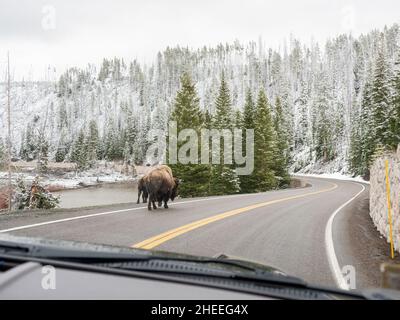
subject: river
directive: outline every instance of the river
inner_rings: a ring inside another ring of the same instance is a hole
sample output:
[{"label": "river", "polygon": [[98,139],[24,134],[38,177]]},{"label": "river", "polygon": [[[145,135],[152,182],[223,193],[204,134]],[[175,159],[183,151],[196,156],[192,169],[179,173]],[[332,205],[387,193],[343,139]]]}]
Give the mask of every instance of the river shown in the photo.
[{"label": "river", "polygon": [[114,183],[112,184],[105,184],[83,188],[75,189],[71,189],[54,192],[52,193],[60,197],[60,208],[74,208],[90,206],[107,205],[121,203],[137,202],[137,183]]}]

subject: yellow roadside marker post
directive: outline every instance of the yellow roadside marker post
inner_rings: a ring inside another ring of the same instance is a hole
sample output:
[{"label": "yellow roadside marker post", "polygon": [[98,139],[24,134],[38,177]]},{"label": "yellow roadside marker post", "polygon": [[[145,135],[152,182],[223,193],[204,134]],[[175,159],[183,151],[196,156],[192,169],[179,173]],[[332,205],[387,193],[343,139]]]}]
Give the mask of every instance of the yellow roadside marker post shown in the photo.
[{"label": "yellow roadside marker post", "polygon": [[391,251],[391,258],[394,259],[394,253],[393,240],[392,219],[391,206],[390,191],[389,172],[389,161],[385,159],[386,182],[387,201],[388,205],[388,216],[389,228],[389,232]]}]

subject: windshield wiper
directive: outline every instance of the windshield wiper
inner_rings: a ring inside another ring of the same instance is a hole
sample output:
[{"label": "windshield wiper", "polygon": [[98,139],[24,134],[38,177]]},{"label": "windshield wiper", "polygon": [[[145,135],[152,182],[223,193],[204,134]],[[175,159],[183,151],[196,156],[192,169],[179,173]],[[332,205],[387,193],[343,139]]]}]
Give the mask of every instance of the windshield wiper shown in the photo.
[{"label": "windshield wiper", "polygon": [[0,253],[29,257],[63,260],[72,260],[85,262],[85,259],[87,262],[101,260],[115,259],[115,261],[129,259],[144,259],[149,255],[145,254],[141,255],[116,252],[106,251],[85,250],[73,248],[63,248],[32,244],[22,244],[6,241],[0,241]]},{"label": "windshield wiper", "polygon": [[[266,273],[264,269],[254,267],[243,261],[227,259],[195,257],[189,258],[185,255],[166,253],[161,254],[153,251],[137,250],[128,253],[107,251],[108,250],[82,250],[82,248],[64,248],[31,244],[22,244],[5,241],[0,241],[0,253],[14,254],[24,256],[30,256],[38,258],[43,258],[72,261],[83,263],[105,263],[110,263],[127,262],[157,260],[189,262],[203,264],[214,264],[235,267],[244,270],[260,273]],[[113,267],[119,267],[116,263]]]},{"label": "windshield wiper", "polygon": [[[126,275],[137,275],[162,279],[171,279],[169,274],[174,277],[180,274],[179,281],[185,282],[188,276],[214,277],[255,283],[259,285],[276,286],[289,289],[296,288],[303,290],[312,290],[321,294],[337,294],[357,298],[365,298],[362,294],[353,292],[344,292],[340,290],[310,286],[304,281],[298,278],[268,271],[261,268],[249,266],[247,261],[223,259],[192,257],[183,255],[139,250],[131,252],[124,252],[101,250],[87,250],[72,248],[62,248],[42,245],[28,244],[19,244],[14,242],[0,241],[0,259],[10,259],[18,263],[25,261],[35,261],[39,263],[53,264],[60,267],[106,273]],[[197,266],[193,269],[189,268],[184,272],[180,266],[173,271],[163,267],[152,268],[151,263],[159,261],[163,263],[178,264],[182,266],[190,264]],[[219,268],[215,266],[223,266],[228,268]]]},{"label": "windshield wiper", "polygon": [[136,260],[120,261],[122,262],[95,263],[99,266],[127,270],[170,273],[193,275],[216,276],[223,276],[229,278],[240,280],[249,280],[275,282],[299,286],[307,286],[306,282],[298,278],[272,272],[266,271],[256,268],[252,268],[245,266],[238,262],[218,260],[214,259],[166,258],[168,257],[153,256],[140,261]]},{"label": "windshield wiper", "polygon": [[[272,281],[299,286],[306,286],[306,283],[301,279],[262,269],[237,260],[210,258],[193,258],[180,255],[164,254],[153,252],[140,250],[130,253],[86,250],[71,248],[63,248],[30,244],[21,244],[5,241],[0,241],[0,254],[14,255],[26,257],[30,257],[85,264],[109,268],[124,270],[173,273],[204,275],[222,276],[232,278],[239,280]],[[196,271],[192,268],[184,268],[185,264],[197,265]],[[178,266],[182,268],[167,268],[166,262],[173,266]],[[162,264],[155,262],[164,262],[164,269]]]}]

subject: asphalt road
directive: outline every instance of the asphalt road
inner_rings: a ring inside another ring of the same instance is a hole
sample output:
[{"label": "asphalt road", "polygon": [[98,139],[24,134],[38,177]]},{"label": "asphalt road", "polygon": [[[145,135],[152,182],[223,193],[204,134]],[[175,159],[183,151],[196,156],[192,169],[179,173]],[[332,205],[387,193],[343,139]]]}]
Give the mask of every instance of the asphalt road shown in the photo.
[{"label": "asphalt road", "polygon": [[[148,212],[145,204],[129,204],[70,210],[60,210],[45,214],[24,212],[20,214],[4,215],[0,216],[0,231],[20,235],[125,246],[134,246],[147,249],[162,250],[206,256],[212,256],[222,253],[253,260],[276,267],[291,275],[298,276],[313,284],[333,286],[343,285],[342,268],[346,265],[353,265],[356,272],[357,288],[362,288],[380,285],[379,263],[386,261],[386,244],[375,231],[368,216],[368,186],[354,182],[306,177],[305,179],[311,186],[295,189],[291,189],[255,194],[189,199],[179,199],[172,203],[169,209],[160,209]],[[369,255],[371,247],[376,248],[373,258]],[[136,200],[136,195],[132,195],[132,200]]]}]

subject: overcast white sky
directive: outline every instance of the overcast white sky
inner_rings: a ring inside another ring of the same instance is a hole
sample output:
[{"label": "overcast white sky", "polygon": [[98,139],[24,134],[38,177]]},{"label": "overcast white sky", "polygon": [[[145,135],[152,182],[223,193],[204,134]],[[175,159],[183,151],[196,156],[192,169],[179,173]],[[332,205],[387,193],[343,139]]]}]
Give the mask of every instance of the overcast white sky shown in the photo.
[{"label": "overcast white sky", "polygon": [[99,63],[103,57],[119,56],[131,60],[136,57],[141,61],[152,61],[156,53],[168,46],[182,45],[195,48],[205,45],[214,45],[220,42],[232,42],[236,39],[245,42],[261,37],[267,46],[278,49],[285,39],[289,39],[291,34],[305,42],[309,43],[312,38],[320,42],[342,33],[351,32],[356,35],[400,21],[400,0],[394,0],[207,0],[67,0],[0,0],[0,82],[3,75],[4,64],[7,50],[10,51],[13,72],[16,80],[32,77],[39,79],[45,79],[47,65],[55,66],[59,74],[69,66],[83,66],[87,63]]}]

